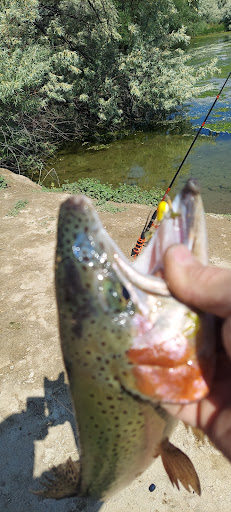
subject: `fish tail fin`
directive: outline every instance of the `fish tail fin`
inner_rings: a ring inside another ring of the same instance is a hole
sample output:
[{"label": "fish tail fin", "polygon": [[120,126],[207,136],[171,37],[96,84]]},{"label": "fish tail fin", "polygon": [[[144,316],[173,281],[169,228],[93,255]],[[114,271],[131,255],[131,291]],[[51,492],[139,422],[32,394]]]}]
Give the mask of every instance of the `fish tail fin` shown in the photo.
[{"label": "fish tail fin", "polygon": [[41,480],[41,484],[44,488],[41,490],[36,491],[32,490],[32,493],[40,496],[46,498],[61,499],[67,497],[76,496],[78,488],[80,471],[80,465],[79,461],[73,462],[70,456],[65,463],[61,464],[56,467],[51,468],[51,476],[43,475]]},{"label": "fish tail fin", "polygon": [[187,455],[183,453],[180,449],[176,447],[166,438],[160,445],[160,453],[164,467],[173,486],[175,485],[179,490],[179,483],[180,481],[187,491],[190,491],[190,485],[198,495],[201,495],[201,491],[200,482],[198,476],[194,467],[191,461]]}]

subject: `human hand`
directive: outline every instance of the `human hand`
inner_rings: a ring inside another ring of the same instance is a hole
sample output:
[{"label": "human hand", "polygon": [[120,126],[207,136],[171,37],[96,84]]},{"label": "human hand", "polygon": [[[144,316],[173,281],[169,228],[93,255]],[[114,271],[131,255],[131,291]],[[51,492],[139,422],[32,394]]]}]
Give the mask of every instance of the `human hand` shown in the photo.
[{"label": "human hand", "polygon": [[221,338],[224,349],[217,354],[216,371],[209,396],[198,402],[181,406],[169,405],[165,408],[173,415],[194,427],[200,428],[207,434],[218,449],[231,461],[231,271],[213,267],[205,266],[198,262],[184,245],[170,247],[166,252],[164,260],[165,270],[165,279],[172,294],[181,301],[202,311],[211,313],[222,319],[220,333]]}]

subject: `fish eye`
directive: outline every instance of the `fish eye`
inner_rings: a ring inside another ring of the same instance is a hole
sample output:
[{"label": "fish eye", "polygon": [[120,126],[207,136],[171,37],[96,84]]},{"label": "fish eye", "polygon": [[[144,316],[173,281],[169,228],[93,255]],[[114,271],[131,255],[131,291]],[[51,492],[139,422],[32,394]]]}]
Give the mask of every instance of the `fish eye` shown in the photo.
[{"label": "fish eye", "polygon": [[101,303],[109,311],[113,314],[120,315],[120,314],[124,315],[124,314],[128,315],[129,311],[132,309],[133,305],[132,301],[131,301],[129,292],[117,278],[116,276],[111,273],[110,278],[105,278],[100,282],[99,291],[99,299]]},{"label": "fish eye", "polygon": [[130,299],[130,295],[127,289],[123,286],[122,290],[122,294],[125,299],[128,300]]}]

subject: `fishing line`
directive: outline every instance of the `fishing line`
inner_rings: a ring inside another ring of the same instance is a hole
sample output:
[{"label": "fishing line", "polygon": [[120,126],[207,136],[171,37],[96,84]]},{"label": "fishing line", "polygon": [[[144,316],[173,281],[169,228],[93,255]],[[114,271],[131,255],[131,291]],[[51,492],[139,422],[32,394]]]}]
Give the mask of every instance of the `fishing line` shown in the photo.
[{"label": "fishing line", "polygon": [[[209,116],[214,107],[224,88],[231,74],[231,71],[230,71],[225,81],[216,97],[205,118],[195,136],[190,146],[183,159],[167,189],[161,201],[164,201],[169,192],[179,173],[183,165],[189,154],[197,139]],[[131,252],[131,256],[137,257],[141,251],[146,241],[147,241],[145,237],[147,232],[149,231],[152,226],[157,227],[154,223],[156,218],[159,204],[157,208],[154,212],[148,224],[147,225],[147,220],[141,234],[136,243],[136,245]]]}]

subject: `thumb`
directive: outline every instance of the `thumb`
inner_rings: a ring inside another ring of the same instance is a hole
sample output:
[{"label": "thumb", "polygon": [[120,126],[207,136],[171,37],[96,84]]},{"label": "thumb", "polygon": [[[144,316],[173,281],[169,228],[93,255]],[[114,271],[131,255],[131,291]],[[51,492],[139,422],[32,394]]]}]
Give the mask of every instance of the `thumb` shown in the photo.
[{"label": "thumb", "polygon": [[214,267],[205,266],[198,262],[189,250],[183,245],[171,246],[166,252],[164,256],[165,279],[172,294],[182,302],[202,310],[216,315],[224,319],[231,314],[231,271]]}]

